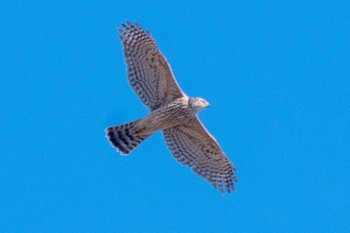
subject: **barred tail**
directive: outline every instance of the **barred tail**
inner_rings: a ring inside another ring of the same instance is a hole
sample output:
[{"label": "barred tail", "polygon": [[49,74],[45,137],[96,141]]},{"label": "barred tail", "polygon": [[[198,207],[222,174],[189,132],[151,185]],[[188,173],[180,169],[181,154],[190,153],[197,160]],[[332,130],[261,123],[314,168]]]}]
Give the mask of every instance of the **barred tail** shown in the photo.
[{"label": "barred tail", "polygon": [[132,122],[128,123],[122,125],[110,127],[106,129],[106,136],[113,147],[117,148],[118,151],[125,155],[129,154],[132,150],[136,148],[140,143],[150,136],[151,135],[139,135],[132,130],[134,126],[137,121]]}]

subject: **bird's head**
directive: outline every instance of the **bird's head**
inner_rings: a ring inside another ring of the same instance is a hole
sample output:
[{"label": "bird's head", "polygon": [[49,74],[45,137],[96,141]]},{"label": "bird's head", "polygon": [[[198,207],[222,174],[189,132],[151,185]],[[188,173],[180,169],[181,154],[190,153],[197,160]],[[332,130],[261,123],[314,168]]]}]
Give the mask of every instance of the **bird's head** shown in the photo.
[{"label": "bird's head", "polygon": [[210,106],[209,103],[205,100],[201,98],[190,98],[189,101],[189,106],[197,112],[199,112],[201,110]]}]

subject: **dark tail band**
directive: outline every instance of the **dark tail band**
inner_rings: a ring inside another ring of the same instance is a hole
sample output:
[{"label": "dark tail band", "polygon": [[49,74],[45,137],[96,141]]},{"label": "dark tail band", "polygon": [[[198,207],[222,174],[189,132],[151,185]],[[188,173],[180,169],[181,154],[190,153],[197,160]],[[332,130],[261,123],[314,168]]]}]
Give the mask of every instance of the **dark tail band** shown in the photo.
[{"label": "dark tail band", "polygon": [[114,147],[123,154],[126,155],[128,154],[134,149],[143,141],[151,135],[139,135],[133,132],[133,126],[135,125],[135,121],[129,123],[117,126],[107,128],[106,131],[106,136],[112,145]]}]

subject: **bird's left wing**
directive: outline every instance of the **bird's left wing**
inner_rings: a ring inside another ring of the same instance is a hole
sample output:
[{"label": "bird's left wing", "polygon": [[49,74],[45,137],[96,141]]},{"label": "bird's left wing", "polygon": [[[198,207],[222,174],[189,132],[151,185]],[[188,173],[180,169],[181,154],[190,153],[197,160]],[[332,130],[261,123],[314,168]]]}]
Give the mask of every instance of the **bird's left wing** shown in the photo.
[{"label": "bird's left wing", "polygon": [[218,187],[221,193],[223,191],[223,185],[227,192],[233,191],[234,187],[233,183],[238,181],[234,173],[235,169],[231,162],[226,157],[213,137],[206,130],[197,117],[193,117],[192,122],[182,126],[163,130],[163,136],[170,151],[176,160],[184,165],[191,167],[195,173],[209,181],[215,188]]},{"label": "bird's left wing", "polygon": [[120,33],[120,38],[122,42],[125,62],[127,66],[127,77],[131,86],[142,102],[151,110],[153,110],[164,104],[172,101],[177,98],[185,95],[178,86],[171,70],[170,66],[163,55],[162,55],[150,33],[148,31],[144,31],[136,22],[135,26],[126,20],[126,24],[122,24],[122,28],[118,29]]}]

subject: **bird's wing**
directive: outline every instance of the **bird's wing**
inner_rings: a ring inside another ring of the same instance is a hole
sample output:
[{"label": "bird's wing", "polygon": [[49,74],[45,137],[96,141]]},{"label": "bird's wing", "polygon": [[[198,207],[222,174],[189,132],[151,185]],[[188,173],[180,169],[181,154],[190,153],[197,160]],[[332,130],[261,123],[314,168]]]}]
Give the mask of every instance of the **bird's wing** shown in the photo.
[{"label": "bird's wing", "polygon": [[165,58],[159,50],[154,40],[149,32],[144,30],[135,22],[135,26],[126,20],[126,24],[122,24],[122,28],[118,29],[120,33],[120,38],[122,42],[125,62],[127,66],[127,77],[130,84],[134,91],[143,103],[151,110],[153,110],[166,103],[170,102],[178,97],[185,96],[177,84],[170,67]]},{"label": "bird's wing", "polygon": [[223,184],[228,193],[229,192],[234,190],[233,182],[238,182],[234,173],[235,169],[234,167],[224,154],[215,140],[206,130],[197,117],[194,117],[191,123],[178,127],[163,130],[163,136],[170,151],[176,160],[184,165],[191,167],[195,173],[209,181],[215,188],[218,187],[221,193],[223,191]]}]

